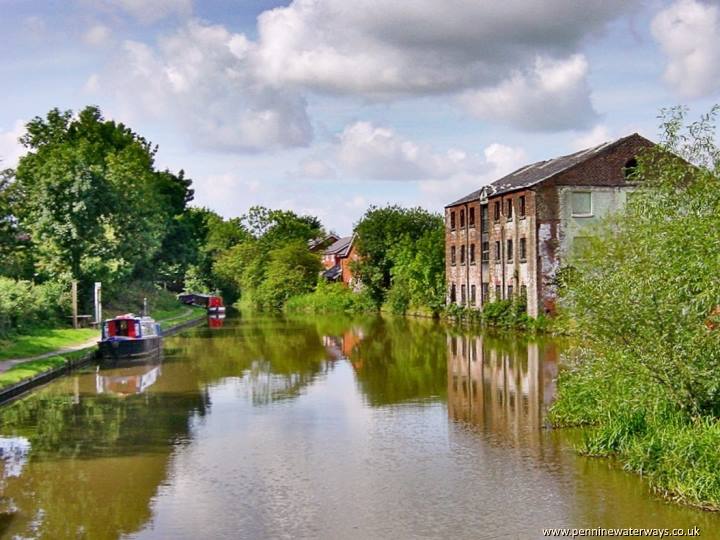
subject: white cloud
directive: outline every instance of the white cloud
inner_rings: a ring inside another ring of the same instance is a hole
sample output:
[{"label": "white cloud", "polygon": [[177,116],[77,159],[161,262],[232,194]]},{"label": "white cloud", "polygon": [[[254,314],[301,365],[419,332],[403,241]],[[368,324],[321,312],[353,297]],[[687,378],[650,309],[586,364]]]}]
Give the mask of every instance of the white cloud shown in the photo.
[{"label": "white cloud", "polygon": [[431,148],[403,137],[390,128],[376,126],[369,122],[361,122],[347,126],[339,136],[337,155],[339,163],[346,172],[354,177],[385,180],[418,180],[432,178],[447,178],[462,171],[471,171],[483,166],[480,159],[461,150],[451,149],[444,153],[435,151]]},{"label": "white cloud", "polygon": [[533,69],[526,73],[517,71],[509,78],[493,88],[465,92],[460,98],[462,105],[476,117],[509,124],[515,127],[532,131],[543,130],[561,130],[587,126],[597,116],[590,101],[590,90],[587,82],[588,64],[584,56],[578,54],[561,61],[537,58]]},{"label": "white cloud", "polygon": [[612,139],[613,138],[607,126],[602,124],[598,124],[588,131],[578,134],[571,143],[571,147],[575,151],[593,147],[599,145]]},{"label": "white cloud", "polygon": [[312,129],[306,113],[306,101],[298,93],[279,88],[272,88],[258,81],[250,64],[250,59],[254,45],[241,34],[233,34],[220,25],[207,25],[193,20],[174,34],[161,38],[155,47],[133,41],[125,42],[123,56],[112,75],[117,97],[128,113],[170,118],[183,128],[199,146],[227,151],[257,151],[305,145],[312,139]]},{"label": "white cloud", "polygon": [[602,2],[578,2],[574,0],[548,0],[542,3],[528,4],[527,0],[506,0],[502,2],[480,2],[476,0],[414,0],[410,6],[407,2],[381,2],[377,0],[356,0],[351,7],[346,0],[295,0],[289,5],[264,12],[258,19],[259,51],[264,77],[278,85],[293,83],[323,91],[384,97],[400,94],[422,94],[452,92],[467,88],[478,88],[496,84],[517,68],[530,68],[538,55],[554,58],[563,58],[575,53],[583,37],[605,28],[605,24],[633,6],[638,1],[614,0]]},{"label": "white cloud", "polygon": [[651,24],[652,34],[665,53],[668,61],[663,77],[677,92],[686,97],[693,98],[709,95],[720,91],[720,7],[715,4],[708,4],[692,0],[679,0],[656,15]]},{"label": "white cloud", "polygon": [[337,176],[335,169],[328,161],[317,158],[310,158],[301,161],[299,170],[289,175],[292,176],[298,176],[309,179],[331,179]]},{"label": "white cloud", "polygon": [[18,141],[19,137],[25,134],[25,122],[22,120],[16,120],[13,126],[9,129],[5,130],[0,127],[0,169],[11,168],[16,166],[19,158],[24,154],[26,150]]},{"label": "white cloud", "polygon": [[86,81],[83,87],[83,92],[87,94],[96,94],[100,89],[100,79],[98,74],[91,74]]},{"label": "white cloud", "polygon": [[98,46],[104,44],[110,38],[111,32],[107,26],[100,24],[96,24],[91,27],[83,34],[82,38],[85,43],[92,46]]}]

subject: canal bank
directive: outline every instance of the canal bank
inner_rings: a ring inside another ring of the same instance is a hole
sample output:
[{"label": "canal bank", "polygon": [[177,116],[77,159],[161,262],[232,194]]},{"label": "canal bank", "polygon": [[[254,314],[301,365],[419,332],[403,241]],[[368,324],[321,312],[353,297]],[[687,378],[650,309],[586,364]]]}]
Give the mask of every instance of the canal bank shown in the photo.
[{"label": "canal bank", "polygon": [[[54,353],[47,353],[30,358],[4,361],[12,365],[0,375],[0,405],[12,400],[33,389],[97,359],[98,353],[97,338],[89,343],[75,348],[71,347]],[[164,336],[169,336],[202,322],[208,317],[205,311],[199,308],[187,308],[182,314],[160,321]]]},{"label": "canal bank", "polygon": [[0,459],[7,518],[2,536],[62,537],[80,529],[91,538],[303,537],[322,538],[541,538],[544,527],[700,527],[705,539],[720,529],[719,515],[668,504],[654,495],[640,478],[622,471],[611,462],[576,456],[573,446],[579,432],[546,429],[546,411],[555,391],[554,383],[563,344],[550,339],[490,334],[449,327],[440,322],[376,317],[282,317],[246,314],[221,321],[223,326],[200,326],[166,340],[161,362],[72,372],[0,410],[0,439],[25,450],[10,461]]}]

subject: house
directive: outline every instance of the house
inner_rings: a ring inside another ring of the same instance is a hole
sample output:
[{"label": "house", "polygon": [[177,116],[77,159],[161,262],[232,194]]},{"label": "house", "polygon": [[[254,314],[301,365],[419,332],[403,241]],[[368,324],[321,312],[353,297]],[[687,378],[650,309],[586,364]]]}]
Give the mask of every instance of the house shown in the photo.
[{"label": "house", "polygon": [[355,235],[341,238],[326,248],[323,254],[322,263],[325,270],[321,275],[330,281],[340,281],[349,286],[355,287],[356,281],[353,276],[351,268],[351,263],[359,259],[356,247]]},{"label": "house", "polygon": [[332,232],[326,235],[318,237],[308,240],[308,248],[311,252],[315,253],[325,249],[340,239],[340,237]]},{"label": "house", "polygon": [[488,302],[514,298],[517,294],[526,297],[528,314],[532,316],[554,312],[556,296],[556,274],[573,245],[577,246],[589,234],[587,228],[605,215],[621,208],[633,186],[631,175],[637,163],[636,155],[654,144],[637,133],[568,155],[527,165],[504,177],[452,203],[445,208],[447,302],[478,308]]}]

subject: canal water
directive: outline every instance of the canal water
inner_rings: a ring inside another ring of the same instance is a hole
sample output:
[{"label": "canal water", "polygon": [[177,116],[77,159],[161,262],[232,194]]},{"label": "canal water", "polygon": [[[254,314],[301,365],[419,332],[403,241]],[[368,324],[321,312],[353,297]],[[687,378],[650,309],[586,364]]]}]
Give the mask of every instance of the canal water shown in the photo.
[{"label": "canal water", "polygon": [[477,334],[422,320],[367,318],[237,316],[166,339],[163,355],[143,363],[93,368],[63,378],[0,410],[0,535],[4,538],[198,538],[447,539],[542,538],[543,527],[700,527],[704,538],[720,538],[720,516],[666,503],[653,495],[641,479],[618,469],[612,462],[578,457],[572,449],[574,433],[548,430],[544,415],[552,399],[562,346],[554,341]]}]

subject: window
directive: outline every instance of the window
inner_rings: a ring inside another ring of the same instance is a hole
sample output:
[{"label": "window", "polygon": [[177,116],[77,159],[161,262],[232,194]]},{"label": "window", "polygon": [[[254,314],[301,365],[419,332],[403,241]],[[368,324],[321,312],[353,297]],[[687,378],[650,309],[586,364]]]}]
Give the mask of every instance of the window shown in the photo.
[{"label": "window", "polygon": [[481,261],[484,262],[488,262],[490,257],[489,250],[490,252],[489,242],[485,240],[482,244]]},{"label": "window", "polygon": [[450,301],[451,303],[455,303],[456,301],[456,287],[454,283],[451,284],[450,293]]},{"label": "window", "polygon": [[626,180],[631,181],[636,179],[638,163],[636,158],[634,157],[627,161],[623,169],[623,173]]},{"label": "window", "polygon": [[512,285],[508,285],[507,288],[507,297],[510,301],[513,297],[513,287]]},{"label": "window", "polygon": [[450,214],[450,226],[451,230],[455,230],[456,228],[456,216],[454,211],[453,210]]},{"label": "window", "polygon": [[455,265],[456,263],[456,248],[455,246],[451,246],[450,250],[451,260],[451,265]]},{"label": "window", "polygon": [[501,205],[500,201],[496,201],[494,204],[494,219],[495,221],[499,221],[501,212]]},{"label": "window", "polygon": [[475,209],[476,208],[472,207],[470,208],[469,209],[469,216],[468,214],[469,227],[475,228]]},{"label": "window", "polygon": [[461,229],[465,227],[465,211],[466,210],[462,209],[460,211],[460,227]]},{"label": "window", "polygon": [[489,283],[485,282],[484,281],[481,285],[481,302],[484,303],[489,300]]},{"label": "window", "polygon": [[571,193],[571,203],[572,215],[575,217],[585,217],[592,216],[592,193],[588,191],[576,191]]},{"label": "window", "polygon": [[467,285],[463,284],[461,286],[461,302],[460,300],[461,305],[465,305],[466,301],[466,286]]},{"label": "window", "polygon": [[508,241],[507,239],[507,261],[512,263],[513,259],[513,240],[509,239]]},{"label": "window", "polygon": [[476,303],[476,285],[471,285],[470,290],[470,304],[474,306]]},{"label": "window", "polygon": [[518,201],[519,205],[519,217],[523,219],[526,215],[526,198],[523,194],[523,196],[520,196]]},{"label": "window", "polygon": [[495,300],[498,301],[502,300],[502,290],[500,285],[496,285],[495,290]]},{"label": "window", "polygon": [[520,295],[521,299],[526,300],[527,298],[527,286],[523,284],[523,285],[520,286]]},{"label": "window", "polygon": [[500,261],[501,259],[501,246],[500,241],[496,241],[495,244],[495,259],[496,261]]},{"label": "window", "polygon": [[521,261],[526,261],[527,259],[527,242],[525,237],[521,237],[519,241],[519,248],[520,252],[519,256]]},{"label": "window", "polygon": [[513,203],[512,199],[507,199],[506,204],[506,216],[508,221],[512,220],[513,218]]},{"label": "window", "polygon": [[476,263],[475,250],[475,244],[470,244],[469,259],[470,264],[474,264]]},{"label": "window", "polygon": [[489,206],[485,205],[481,207],[481,232],[487,232],[487,231],[489,227],[489,212],[488,207]]},{"label": "window", "polygon": [[465,260],[466,250],[465,245],[462,245],[460,249],[460,264],[463,265],[465,264]]}]

